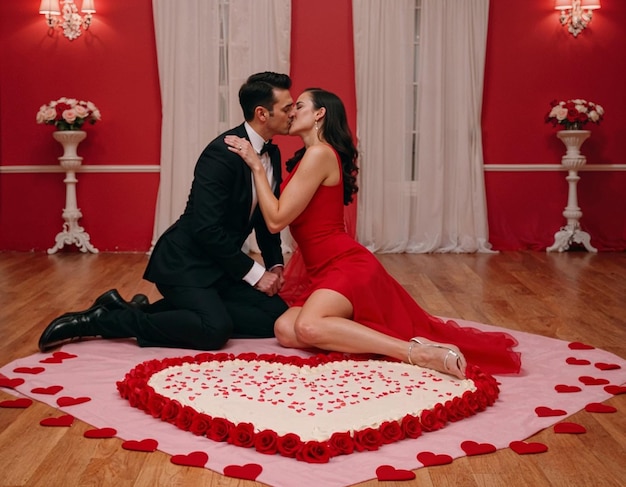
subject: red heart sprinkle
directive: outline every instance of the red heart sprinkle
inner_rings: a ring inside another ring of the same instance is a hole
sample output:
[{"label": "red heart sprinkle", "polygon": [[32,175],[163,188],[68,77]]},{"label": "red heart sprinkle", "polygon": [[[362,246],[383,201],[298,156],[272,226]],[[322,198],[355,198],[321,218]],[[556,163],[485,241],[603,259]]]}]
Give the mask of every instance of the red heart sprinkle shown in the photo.
[{"label": "red heart sprinkle", "polygon": [[600,403],[590,403],[585,406],[585,411],[595,413],[613,413],[617,411],[618,410],[614,407],[609,405],[607,405]]},{"label": "red heart sprinkle", "polygon": [[559,416],[566,415],[567,413],[566,411],[558,409],[554,409],[547,407],[541,406],[536,408],[535,409],[535,413],[536,413],[538,417],[542,417]]},{"label": "red heart sprinkle", "polygon": [[31,390],[32,393],[41,394],[54,395],[61,391],[63,387],[59,385],[55,385],[53,386],[45,387],[41,387],[35,388]]},{"label": "red heart sprinkle", "polygon": [[207,462],[209,458],[207,453],[200,451],[196,451],[186,455],[181,454],[172,456],[170,460],[173,464],[184,466],[199,467],[204,467]]},{"label": "red heart sprinkle", "polygon": [[13,370],[14,373],[39,374],[40,373],[46,370],[44,367],[18,367]]},{"label": "red heart sprinkle", "polygon": [[27,398],[20,398],[13,400],[7,400],[0,402],[0,407],[5,408],[26,408],[31,405],[33,401]]},{"label": "red heart sprinkle", "polygon": [[492,453],[496,451],[496,447],[489,443],[476,443],[478,442],[468,440],[461,443],[461,447],[466,454],[466,455],[471,456]]},{"label": "red heart sprinkle", "polygon": [[40,421],[40,426],[72,426],[74,419],[74,417],[70,415],[61,415],[63,416],[46,418]]},{"label": "red heart sprinkle", "polygon": [[515,452],[520,455],[527,454],[542,453],[547,451],[548,449],[547,445],[537,442],[532,442],[530,443],[522,441],[514,441],[509,444],[509,447]]},{"label": "red heart sprinkle", "polygon": [[621,369],[621,367],[619,364],[598,362],[593,365],[600,370],[612,370]]},{"label": "red heart sprinkle", "polygon": [[133,451],[148,452],[152,452],[156,451],[158,444],[157,440],[151,439],[144,439],[139,441],[135,440],[127,440],[122,443],[122,448]]},{"label": "red heart sprinkle", "polygon": [[560,393],[568,393],[579,392],[583,389],[577,386],[572,386],[560,384],[556,386],[555,385],[555,390]]},{"label": "red heart sprinkle", "polygon": [[586,433],[586,428],[580,424],[569,422],[565,422],[561,423],[557,423],[553,428],[555,433],[559,433],[578,434]]},{"label": "red heart sprinkle", "polygon": [[608,385],[604,387],[604,390],[608,393],[613,395],[617,395],[626,393],[626,386]]},{"label": "red heart sprinkle", "polygon": [[572,342],[570,343],[569,343],[568,347],[573,350],[588,350],[596,348],[592,346],[581,342]]},{"label": "red heart sprinkle", "polygon": [[117,434],[117,430],[109,427],[104,427],[106,428],[94,429],[85,431],[83,436],[86,438],[94,438],[98,439],[111,438]]},{"label": "red heart sprinkle", "polygon": [[609,380],[601,378],[596,378],[588,376],[581,376],[580,378],[579,376],[579,381],[586,385],[598,385],[609,384]]},{"label": "red heart sprinkle", "polygon": [[225,476],[247,480],[255,480],[262,471],[262,466],[258,464],[254,464],[250,463],[242,466],[234,465],[229,465],[225,467],[223,472]]},{"label": "red heart sprinkle", "polygon": [[376,476],[379,481],[391,481],[412,480],[416,477],[415,473],[409,470],[397,469],[390,465],[380,465],[376,470]]},{"label": "red heart sprinkle", "polygon": [[579,359],[572,357],[568,357],[565,362],[571,365],[589,365],[592,363],[588,360],[584,359]]},{"label": "red heart sprinkle", "polygon": [[446,454],[435,454],[431,452],[427,451],[425,452],[421,452],[417,454],[417,460],[421,462],[425,466],[433,466],[449,464],[453,461],[452,457]]},{"label": "red heart sprinkle", "polygon": [[4,377],[0,377],[0,387],[10,388],[13,389],[18,386],[23,384],[25,382],[24,379],[20,378],[16,378],[12,379],[2,376]]}]

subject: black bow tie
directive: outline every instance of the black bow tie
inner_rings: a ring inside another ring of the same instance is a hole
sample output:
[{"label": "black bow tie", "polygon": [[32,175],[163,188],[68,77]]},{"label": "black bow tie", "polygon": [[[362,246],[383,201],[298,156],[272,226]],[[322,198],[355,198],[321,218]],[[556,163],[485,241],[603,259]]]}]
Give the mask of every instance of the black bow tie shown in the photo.
[{"label": "black bow tie", "polygon": [[271,155],[276,148],[277,147],[276,145],[272,143],[271,139],[266,143],[264,144],[259,154],[262,155],[267,152],[271,153],[269,154]]}]

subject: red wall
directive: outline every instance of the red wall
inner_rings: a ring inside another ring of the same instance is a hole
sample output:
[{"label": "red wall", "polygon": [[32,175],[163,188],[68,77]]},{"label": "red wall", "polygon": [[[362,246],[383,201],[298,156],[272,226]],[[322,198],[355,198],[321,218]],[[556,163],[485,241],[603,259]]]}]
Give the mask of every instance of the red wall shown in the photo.
[{"label": "red wall", "polygon": [[[92,29],[72,43],[57,34],[50,38],[38,10],[40,0],[0,1],[0,164],[4,166],[27,165],[56,165],[62,147],[51,138],[53,127],[37,125],[34,118],[39,106],[63,95],[90,100],[102,110],[103,121],[87,128],[88,138],[78,147],[86,165],[159,165],[161,111],[152,16],[151,0],[116,1],[98,0]],[[601,104],[607,109],[604,124],[591,127],[592,135],[582,148],[590,164],[625,164],[618,131],[619,115],[626,107],[623,82],[626,72],[626,38],[621,30],[626,21],[626,1],[604,0],[589,29],[575,39],[559,24],[552,0],[536,2],[491,2],[482,128],[485,164],[558,164],[564,149],[553,128],[542,121],[551,100],[581,97]],[[335,92],[345,101],[352,129],[356,132],[351,0],[292,1],[292,72],[294,97],[305,87],[318,85]],[[486,179],[491,243],[498,249],[528,248],[542,250],[553,242],[553,234],[565,222],[561,215],[568,196],[563,172],[486,172]],[[99,250],[148,250],[151,238],[159,173],[78,173],[78,200],[84,216],[81,222]],[[0,173],[0,250],[44,250],[52,246],[56,233],[61,230],[65,192],[62,173],[20,174]],[[578,188],[583,227],[592,234],[592,243],[601,249],[626,249],[626,172],[587,172],[582,172]],[[286,157],[299,147],[299,141],[282,136],[278,141]]]},{"label": "red wall", "polygon": [[[58,165],[57,157],[63,154],[62,147],[51,137],[55,127],[35,124],[35,116],[40,106],[64,96],[93,101],[102,112],[102,121],[86,126],[87,138],[79,145],[78,152],[86,165],[159,165],[161,111],[151,1],[116,2],[105,0],[96,1],[97,13],[89,30],[71,42],[58,32],[49,37],[42,15],[38,15],[40,0],[0,2],[0,42],[2,46],[0,82],[0,162],[3,166],[22,165]],[[101,250],[148,250],[151,241],[159,173],[78,173],[77,200],[83,215],[80,223],[90,235],[92,244]],[[3,173],[0,177],[0,250],[44,250],[53,246],[55,236],[62,228],[62,209],[65,203],[64,175],[60,173],[23,174]]]},{"label": "red wall", "polygon": [[[490,2],[490,15],[482,123],[485,164],[559,164],[565,149],[561,141],[556,138],[557,129],[543,121],[551,100],[582,98],[598,103],[606,109],[605,119],[600,125],[588,124],[586,128],[592,131],[591,137],[583,144],[581,151],[587,158],[587,164],[626,164],[625,152],[621,148],[621,114],[626,107],[626,91],[623,86],[626,75],[626,37],[623,32],[626,21],[626,2],[619,0],[603,0],[601,9],[596,12],[589,27],[575,38],[560,24],[551,0],[537,2]],[[486,178],[490,241],[497,249],[526,249],[542,250],[554,242],[554,232],[566,223],[562,213],[567,201],[567,184],[564,171],[536,172],[488,172]],[[592,235],[592,244],[602,250],[625,250],[626,241],[626,172],[603,172],[579,171],[580,179],[577,186],[579,205],[584,213],[580,225]]]}]

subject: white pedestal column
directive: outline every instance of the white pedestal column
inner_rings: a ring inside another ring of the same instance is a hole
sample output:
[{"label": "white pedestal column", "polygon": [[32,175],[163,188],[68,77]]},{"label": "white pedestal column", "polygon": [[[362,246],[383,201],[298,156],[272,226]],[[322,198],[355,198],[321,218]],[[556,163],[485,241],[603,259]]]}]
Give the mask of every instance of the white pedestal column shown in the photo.
[{"label": "white pedestal column", "polygon": [[597,249],[592,246],[590,242],[591,238],[589,234],[581,230],[579,222],[582,216],[582,211],[578,205],[577,192],[577,184],[579,180],[578,171],[586,162],[585,156],[581,154],[580,148],[583,143],[590,135],[590,131],[586,130],[562,130],[557,133],[557,137],[563,142],[566,147],[566,154],[562,157],[561,164],[568,169],[568,174],[566,177],[568,184],[568,201],[562,215],[566,218],[567,224],[554,234],[555,241],[554,244],[546,249],[548,252],[553,251],[557,251],[562,252],[568,249],[572,243],[582,244],[588,252],[597,252]]},{"label": "white pedestal column", "polygon": [[46,252],[49,254],[54,254],[66,245],[75,245],[79,248],[81,252],[87,252],[98,253],[98,250],[90,242],[90,237],[78,223],[83,214],[77,206],[76,189],[77,180],[75,173],[80,166],[83,158],[77,155],[77,147],[80,142],[86,138],[86,131],[57,131],[53,132],[53,138],[63,145],[64,153],[59,159],[60,164],[66,172],[66,176],[64,182],[66,185],[66,200],[65,207],[62,214],[64,220],[63,229],[55,238],[55,245]]}]

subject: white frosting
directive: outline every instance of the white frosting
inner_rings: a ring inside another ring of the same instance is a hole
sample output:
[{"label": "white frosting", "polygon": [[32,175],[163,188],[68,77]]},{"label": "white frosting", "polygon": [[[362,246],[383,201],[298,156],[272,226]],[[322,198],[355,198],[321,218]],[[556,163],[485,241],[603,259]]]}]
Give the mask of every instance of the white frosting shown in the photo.
[{"label": "white frosting", "polygon": [[337,361],[315,366],[297,366],[255,360],[251,361],[235,359],[231,361],[214,361],[170,367],[152,375],[148,383],[157,393],[210,416],[224,418],[234,423],[253,423],[256,432],[269,429],[280,435],[297,433],[303,441],[325,441],[335,432],[353,432],[369,427],[377,427],[385,421],[400,420],[407,414],[418,415],[424,410],[462,395],[466,391],[476,391],[473,380],[460,380],[434,371],[403,363],[371,360],[367,361]]}]

